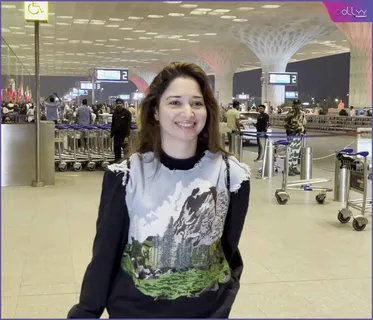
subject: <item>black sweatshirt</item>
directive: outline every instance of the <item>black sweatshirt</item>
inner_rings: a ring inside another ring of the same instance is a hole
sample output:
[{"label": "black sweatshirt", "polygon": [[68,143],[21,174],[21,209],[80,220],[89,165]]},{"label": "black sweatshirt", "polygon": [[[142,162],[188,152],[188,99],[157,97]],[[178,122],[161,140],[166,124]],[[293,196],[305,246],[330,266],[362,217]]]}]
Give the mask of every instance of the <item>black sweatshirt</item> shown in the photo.
[{"label": "black sweatshirt", "polygon": [[114,112],[112,116],[111,133],[111,137],[117,139],[121,140],[127,137],[129,137],[132,120],[132,114],[127,109],[123,108],[119,111],[114,109]]},{"label": "black sweatshirt", "polygon": [[257,120],[256,127],[258,132],[266,132],[269,124],[269,115],[266,113],[260,113]]},{"label": "black sweatshirt", "polygon": [[[180,297],[174,300],[156,299],[143,293],[136,287],[132,276],[122,270],[121,265],[122,254],[128,242],[128,236],[130,225],[130,216],[126,202],[126,184],[129,178],[125,173],[107,171],[104,175],[97,227],[97,232],[93,247],[93,258],[86,271],[82,286],[79,304],[73,307],[68,314],[68,318],[99,318],[106,307],[110,318],[228,318],[233,303],[239,288],[239,281],[243,269],[243,265],[238,246],[246,215],[250,191],[250,179],[241,179],[242,184],[237,186],[235,192],[230,192],[230,201],[222,235],[220,240],[223,251],[231,271],[231,277],[227,283],[219,285],[218,290],[211,290],[200,294],[196,297]],[[201,160],[203,154],[198,154],[192,158],[184,160],[176,160],[163,153],[160,160],[163,167],[172,170],[192,170]]]}]

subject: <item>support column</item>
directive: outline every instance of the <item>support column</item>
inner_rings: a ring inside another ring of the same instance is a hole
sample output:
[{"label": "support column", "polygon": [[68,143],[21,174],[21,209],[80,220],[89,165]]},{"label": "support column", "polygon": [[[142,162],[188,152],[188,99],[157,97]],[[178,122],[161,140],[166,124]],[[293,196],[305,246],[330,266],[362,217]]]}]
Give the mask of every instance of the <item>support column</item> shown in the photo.
[{"label": "support column", "polygon": [[372,48],[372,23],[337,23],[338,28],[343,32],[350,46],[350,72],[349,95],[349,105],[357,108],[372,107]]},{"label": "support column", "polygon": [[[267,74],[269,72],[285,72],[287,64],[295,53],[303,47],[318,37],[328,34],[332,30],[328,27],[325,27],[325,24],[316,17],[311,17],[306,21],[300,19],[287,20],[281,21],[277,20],[265,25],[250,25],[245,29],[232,27],[231,31],[235,37],[250,48],[261,62],[263,71]],[[285,86],[267,86],[263,83],[262,102],[269,101],[274,107],[285,103]]]},{"label": "support column", "polygon": [[268,72],[286,72],[286,68],[288,61],[287,57],[285,61],[284,58],[280,61],[274,62],[265,61],[261,61],[262,67],[262,71],[264,75],[264,79],[262,87],[262,98],[261,100],[262,104],[267,103],[268,107],[272,106],[275,107],[279,106],[285,102],[285,86],[268,85]]},{"label": "support column", "polygon": [[219,101],[219,105],[227,106],[230,103],[232,103],[233,91],[233,80],[234,74],[235,72],[231,70],[231,72],[227,71],[223,74],[215,74],[215,92],[218,92]]},{"label": "support column", "polygon": [[236,70],[242,63],[248,55],[247,48],[242,45],[234,45],[226,44],[226,47],[216,48],[200,47],[197,51],[197,55],[206,62],[211,69],[215,76],[215,92],[218,92],[218,100],[219,105],[228,106],[226,105],[232,102],[233,92],[233,78]]},{"label": "support column", "polygon": [[130,73],[130,75],[129,80],[133,82],[136,86],[139,91],[140,92],[145,94],[147,91],[150,85],[156,76],[157,74],[153,72],[144,70],[134,70],[136,71]]}]

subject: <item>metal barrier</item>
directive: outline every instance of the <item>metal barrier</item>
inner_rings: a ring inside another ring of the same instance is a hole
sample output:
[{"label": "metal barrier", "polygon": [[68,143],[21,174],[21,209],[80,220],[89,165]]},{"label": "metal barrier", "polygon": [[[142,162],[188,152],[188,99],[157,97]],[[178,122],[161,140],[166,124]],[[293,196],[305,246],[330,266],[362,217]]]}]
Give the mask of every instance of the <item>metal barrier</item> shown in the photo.
[{"label": "metal barrier", "polygon": [[270,139],[266,139],[263,159],[261,171],[261,178],[270,178],[274,176],[274,148],[273,143]]},{"label": "metal barrier", "polygon": [[[357,131],[358,128],[372,128],[372,117],[354,117],[334,115],[306,115],[307,125],[307,129],[311,130],[322,131]],[[272,114],[270,116],[270,122],[272,127],[283,127],[286,115]]]},{"label": "metal barrier", "polygon": [[312,167],[313,157],[312,153],[313,151],[311,147],[305,147],[301,149],[301,164],[300,179],[303,180],[308,180],[312,179]]},{"label": "metal barrier", "polygon": [[350,179],[349,173],[346,167],[342,166],[341,167],[340,159],[340,155],[344,153],[352,153],[354,149],[344,149],[337,152],[336,151],[335,164],[334,189],[334,201],[339,202],[343,202],[343,203],[347,201],[347,191],[349,184],[349,177]]}]

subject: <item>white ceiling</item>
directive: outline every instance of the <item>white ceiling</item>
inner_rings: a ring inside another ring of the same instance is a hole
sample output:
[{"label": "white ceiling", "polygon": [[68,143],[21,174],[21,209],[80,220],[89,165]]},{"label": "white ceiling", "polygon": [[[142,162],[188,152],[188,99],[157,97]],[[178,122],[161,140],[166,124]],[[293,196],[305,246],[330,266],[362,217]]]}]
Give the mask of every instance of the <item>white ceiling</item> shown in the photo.
[{"label": "white ceiling", "polygon": [[[127,67],[131,70],[138,68],[146,70],[155,70],[169,61],[183,59],[198,60],[197,53],[201,47],[208,48],[214,53],[214,48],[234,48],[246,57],[236,70],[236,72],[260,68],[260,61],[251,50],[232,35],[229,30],[242,28],[249,31],[251,27],[271,24],[275,26],[285,20],[297,18],[308,19],[318,16],[317,22],[330,28],[328,34],[303,47],[292,57],[291,62],[315,58],[350,51],[344,36],[333,24],[325,12],[322,4],[314,2],[299,3],[217,2],[119,2],[50,2],[50,15],[49,24],[41,24],[40,51],[41,75],[88,76],[88,69],[92,67]],[[34,68],[34,36],[33,24],[23,21],[23,2],[2,2],[2,36],[32,75]],[[2,64],[4,73],[9,60],[5,55],[7,51],[2,47]],[[265,8],[265,5],[280,7]],[[213,72],[206,67],[208,73]]]}]

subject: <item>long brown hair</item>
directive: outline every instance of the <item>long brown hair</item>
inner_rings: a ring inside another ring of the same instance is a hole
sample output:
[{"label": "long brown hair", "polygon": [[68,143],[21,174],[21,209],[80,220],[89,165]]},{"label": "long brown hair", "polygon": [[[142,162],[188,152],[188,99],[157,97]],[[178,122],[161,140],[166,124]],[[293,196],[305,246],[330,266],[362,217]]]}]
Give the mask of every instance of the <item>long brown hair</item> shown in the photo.
[{"label": "long brown hair", "polygon": [[220,152],[228,154],[221,146],[220,132],[219,128],[220,114],[219,108],[209,84],[207,75],[200,67],[193,63],[173,62],[166,66],[154,79],[149,88],[148,93],[142,102],[141,111],[141,130],[139,133],[139,146],[137,152],[141,153],[154,152],[155,156],[159,159],[161,151],[161,142],[160,127],[158,122],[155,118],[155,114],[159,107],[161,97],[173,80],[181,77],[194,79],[199,85],[207,111],[207,117],[205,126],[199,135],[198,140],[198,148],[202,150],[207,150],[213,153]]}]

